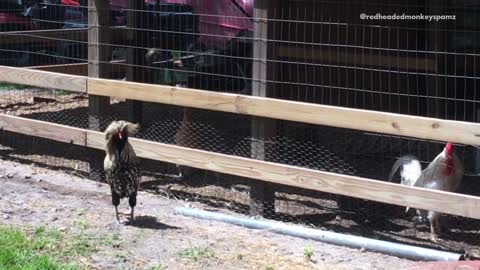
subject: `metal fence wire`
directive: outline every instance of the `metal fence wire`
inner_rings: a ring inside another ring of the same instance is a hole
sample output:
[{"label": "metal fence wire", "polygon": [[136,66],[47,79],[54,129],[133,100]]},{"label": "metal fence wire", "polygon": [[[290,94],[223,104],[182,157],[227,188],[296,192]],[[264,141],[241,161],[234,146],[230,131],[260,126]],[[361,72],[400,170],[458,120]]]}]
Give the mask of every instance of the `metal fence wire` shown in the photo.
[{"label": "metal fence wire", "polygon": [[[101,77],[155,84],[174,85],[211,91],[263,96],[272,98],[470,122],[478,122],[479,98],[476,92],[480,21],[477,15],[480,3],[464,0],[440,1],[298,1],[222,0],[110,1],[108,25],[97,26],[89,16],[95,11],[92,1],[32,1],[19,5],[17,1],[0,2],[0,65],[23,67],[82,75],[92,75],[88,65],[100,65],[105,71]],[[443,149],[443,143],[389,135],[145,102],[135,113],[142,116],[139,138],[225,154],[386,181],[395,159],[408,153],[417,156],[425,167]],[[460,252],[471,252],[480,249],[480,220],[446,215],[442,216],[443,229],[439,243],[429,241],[429,225],[416,223],[403,207],[285,186],[143,159],[143,189],[177,199],[197,203],[201,207],[290,222],[351,234]],[[0,113],[88,129],[103,131],[112,120],[131,118],[132,102],[112,97],[101,114],[91,114],[88,95],[57,89],[45,89],[0,83]],[[50,167],[103,181],[101,151],[0,130],[0,153],[2,158]],[[464,181],[457,192],[479,196],[477,153],[475,146],[457,145],[456,149],[466,168]],[[359,15],[394,14],[456,15],[456,20],[362,20]],[[106,59],[88,59],[89,51],[88,29],[95,28],[110,34],[109,42],[97,41],[94,45],[109,53]],[[260,136],[257,128],[266,128]],[[92,126],[92,117],[99,120]]]}]

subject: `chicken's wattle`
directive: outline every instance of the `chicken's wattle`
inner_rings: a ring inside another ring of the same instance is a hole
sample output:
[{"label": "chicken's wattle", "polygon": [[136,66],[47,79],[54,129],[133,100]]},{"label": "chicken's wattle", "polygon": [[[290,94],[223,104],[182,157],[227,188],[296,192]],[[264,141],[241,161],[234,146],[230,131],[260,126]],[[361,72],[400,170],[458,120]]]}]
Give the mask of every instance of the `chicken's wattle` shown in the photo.
[{"label": "chicken's wattle", "polygon": [[444,174],[447,176],[451,176],[453,172],[454,168],[454,164],[452,156],[447,156],[447,165],[445,169]]}]

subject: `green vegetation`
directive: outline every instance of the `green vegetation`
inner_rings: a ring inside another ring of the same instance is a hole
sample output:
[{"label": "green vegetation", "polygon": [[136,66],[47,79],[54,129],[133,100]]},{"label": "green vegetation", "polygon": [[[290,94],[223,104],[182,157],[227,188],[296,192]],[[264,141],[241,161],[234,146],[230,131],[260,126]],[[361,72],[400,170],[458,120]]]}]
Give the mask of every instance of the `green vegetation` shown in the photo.
[{"label": "green vegetation", "polygon": [[186,249],[179,252],[179,256],[185,258],[191,259],[195,261],[202,259],[214,258],[215,254],[213,250],[207,247],[205,248],[196,247],[192,247]]},{"label": "green vegetation", "polygon": [[118,233],[114,233],[112,234],[108,234],[103,236],[102,240],[102,244],[105,246],[116,248],[120,247],[123,243],[123,242],[121,239],[119,234]]},{"label": "green vegetation", "polygon": [[167,268],[161,264],[159,264],[161,263],[157,264],[149,268],[151,270],[166,270]]},{"label": "green vegetation", "polygon": [[[82,232],[89,228],[88,220],[87,222],[85,219],[80,219],[78,220],[73,221],[73,225],[82,231]],[[83,215],[83,213],[79,213],[79,216]]]},{"label": "green vegetation", "polygon": [[311,245],[307,245],[304,249],[304,258],[309,261],[311,261],[314,254],[314,250],[312,246]]},{"label": "green vegetation", "polygon": [[73,222],[80,231],[76,233],[67,233],[43,227],[35,228],[18,228],[10,226],[0,226],[0,270],[19,270],[23,269],[32,270],[42,269],[51,270],[61,269],[69,270],[84,269],[86,268],[83,264],[68,263],[74,261],[78,261],[98,251],[100,247],[119,247],[123,242],[118,233],[108,234],[100,236],[94,236],[90,235],[85,231],[89,226],[87,222],[81,221]]},{"label": "green vegetation", "polygon": [[[0,91],[5,90],[20,90],[28,88],[36,88],[31,86],[25,85],[15,84],[9,83],[0,82]],[[58,89],[60,90],[56,90],[56,94],[60,96],[69,95],[71,94],[71,92],[66,90]]]},{"label": "green vegetation", "polygon": [[11,227],[0,227],[0,269],[11,270],[17,270],[25,269],[34,270],[49,269],[53,270],[58,269],[79,269],[76,265],[63,263],[59,257],[55,255],[53,251],[57,248],[61,238],[62,238],[59,234],[52,232],[48,232],[43,229],[37,229],[34,233],[30,235],[18,229]]},{"label": "green vegetation", "polygon": [[16,84],[6,83],[0,82],[0,91],[3,90],[14,90],[19,89],[17,90],[28,88],[28,86],[24,85],[20,85]]},{"label": "green vegetation", "polygon": [[60,96],[63,96],[71,94],[71,92],[64,90],[56,90],[56,94]]}]

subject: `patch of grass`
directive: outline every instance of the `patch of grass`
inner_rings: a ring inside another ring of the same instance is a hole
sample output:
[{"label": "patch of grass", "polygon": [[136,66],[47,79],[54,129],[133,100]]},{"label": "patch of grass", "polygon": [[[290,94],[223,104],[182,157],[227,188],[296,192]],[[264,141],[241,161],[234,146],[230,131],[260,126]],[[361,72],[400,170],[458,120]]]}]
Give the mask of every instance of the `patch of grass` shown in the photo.
[{"label": "patch of grass", "polygon": [[206,259],[215,258],[215,254],[213,250],[207,247],[203,248],[199,247],[192,247],[183,250],[178,253],[179,256],[184,258],[193,259],[191,260],[197,261],[201,259]]},{"label": "patch of grass", "polygon": [[118,263],[125,262],[128,260],[129,254],[125,252],[117,252],[115,253],[114,253],[113,257],[115,258]]},{"label": "patch of grass", "polygon": [[118,233],[115,233],[111,234],[107,234],[102,237],[101,241],[104,246],[108,246],[111,247],[116,248],[120,247],[123,243],[123,241]]},{"label": "patch of grass", "polygon": [[89,225],[87,220],[83,219],[81,220],[75,220],[74,222],[74,226],[75,226],[81,230],[82,231],[86,231],[84,230],[88,229]]},{"label": "patch of grass", "polygon": [[24,89],[29,87],[30,86],[16,84],[6,83],[4,83],[0,82],[0,91],[3,90],[19,90]]},{"label": "patch of grass", "polygon": [[128,256],[129,255],[124,252],[118,252],[120,253],[116,253],[115,252],[114,257],[120,259],[124,259],[128,257]]},{"label": "patch of grass", "polygon": [[64,248],[62,253],[62,257],[82,257],[87,256],[93,253],[98,250],[97,247],[98,242],[96,238],[86,235],[82,234],[80,235],[76,235],[70,239],[69,239]]},{"label": "patch of grass", "polygon": [[156,264],[150,267],[149,270],[166,270],[167,268],[160,263],[159,263],[157,264]]},{"label": "patch of grass", "polygon": [[307,245],[304,249],[304,257],[307,261],[311,261],[313,257],[314,254],[314,250],[312,246],[311,245]]},{"label": "patch of grass", "polygon": [[68,95],[72,93],[66,90],[57,90],[56,93],[57,95],[62,96]]},{"label": "patch of grass", "polygon": [[4,226],[5,227],[0,227],[0,269],[5,270],[18,270],[25,269],[34,270],[49,269],[53,270],[60,269],[64,269],[69,270],[78,269],[75,265],[63,263],[59,258],[49,253],[51,252],[58,243],[58,235],[47,233],[44,229],[37,230],[31,235],[16,228]]},{"label": "patch of grass", "polygon": [[274,270],[276,269],[272,266],[269,266],[265,267],[265,270]]},{"label": "patch of grass", "polygon": [[63,236],[60,232],[52,230],[48,230],[44,227],[40,227],[35,229],[33,236],[33,237],[37,240],[32,243],[32,247],[35,249],[42,250],[50,252],[54,250],[59,243],[59,242],[63,240]]},{"label": "patch of grass", "polygon": [[[53,270],[60,269],[73,270],[86,268],[85,263],[81,263],[82,259],[98,251],[101,246],[119,246],[122,241],[119,234],[95,236],[87,234],[85,230],[89,225],[84,222],[77,222],[74,224],[79,226],[80,232],[74,233],[64,233],[43,227],[35,228],[17,228],[5,226],[0,226],[0,270],[18,270],[25,269],[32,270],[49,269]],[[79,262],[78,264],[73,262]]]}]

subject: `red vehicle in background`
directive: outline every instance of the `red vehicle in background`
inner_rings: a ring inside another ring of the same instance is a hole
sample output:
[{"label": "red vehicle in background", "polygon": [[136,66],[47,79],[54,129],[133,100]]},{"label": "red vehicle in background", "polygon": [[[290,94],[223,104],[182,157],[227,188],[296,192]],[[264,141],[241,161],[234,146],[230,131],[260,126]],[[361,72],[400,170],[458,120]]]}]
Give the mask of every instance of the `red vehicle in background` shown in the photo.
[{"label": "red vehicle in background", "polygon": [[[225,44],[240,33],[246,31],[253,31],[253,19],[252,21],[254,0],[217,0],[213,1],[197,0],[145,0],[146,10],[151,11],[177,13],[175,14],[189,13],[198,17],[198,31],[199,37],[198,42],[202,43],[208,46],[213,46],[217,47]],[[112,26],[126,25],[126,9],[128,9],[128,0],[110,0],[112,22]],[[85,6],[88,4],[83,0],[61,0],[61,4],[65,6],[70,6],[67,11],[75,9],[72,7]],[[65,21],[73,20],[82,21],[85,25],[87,22],[86,8],[82,8],[85,12],[85,17],[66,15]],[[145,13],[143,17],[155,16],[155,14]],[[162,30],[160,25],[156,30]]]},{"label": "red vehicle in background", "polygon": [[[176,69],[172,63],[180,58],[183,65],[181,72],[176,73],[172,80],[158,83],[181,83],[193,88],[227,92],[244,93],[248,94],[251,88],[250,84],[252,60],[253,12],[254,0],[217,0],[213,1],[193,0],[146,0],[146,9],[159,12],[157,16],[153,13],[152,23],[147,27],[159,31],[159,41],[166,40],[180,41],[171,44],[153,43],[161,45],[157,48],[181,51],[180,55],[174,55],[170,52],[164,53],[162,61],[157,61],[152,65],[169,70]],[[165,15],[168,10],[172,11],[169,19],[159,19]]]},{"label": "red vehicle in background", "polygon": [[[213,1],[195,0],[165,0],[159,2],[186,5],[192,7],[194,13],[198,15],[199,19],[199,42],[202,43],[208,47],[211,46],[218,47],[224,45],[233,38],[246,31],[253,31],[253,12],[254,0],[217,0]],[[154,5],[159,1],[157,0],[146,0],[146,3]]]},{"label": "red vehicle in background", "polygon": [[[249,80],[241,79],[251,77],[251,68],[253,25],[253,10],[254,0],[217,0],[213,1],[197,0],[145,0],[145,6],[146,12],[142,14],[142,25],[137,27],[145,29],[144,33],[149,44],[143,44],[143,47],[158,48],[162,52],[153,65],[159,68],[172,69],[175,59],[182,58],[183,66],[184,74],[188,74],[188,78],[182,78],[182,83],[201,89],[222,90],[217,88],[222,86],[224,90],[236,92],[249,88]],[[64,42],[60,47],[59,52],[67,57],[58,57],[60,61],[68,61],[69,57],[77,59],[87,59],[87,48],[85,44]],[[121,26],[126,24],[128,0],[110,0],[111,10],[112,26]],[[87,14],[83,17],[79,16],[75,19],[65,20],[64,28],[84,28],[88,26]],[[116,60],[126,60],[126,49],[120,45],[115,47],[113,53]],[[175,79],[167,81],[161,81],[156,83],[173,83]],[[80,6],[87,4],[80,1]]]},{"label": "red vehicle in background", "polygon": [[[63,28],[66,20],[77,19],[83,18],[79,0],[0,0],[0,32],[41,30]],[[37,42],[12,44],[0,42],[0,64],[12,66],[31,66],[52,64],[56,62],[56,55],[58,51],[58,42],[51,40],[44,40]]]},{"label": "red vehicle in background", "polygon": [[7,11],[0,10],[0,32],[13,31],[22,31],[31,30],[35,29],[33,22],[30,19],[18,14],[11,13],[5,12]]},{"label": "red vehicle in background", "polygon": [[[0,3],[0,32],[15,31],[22,31],[35,30],[36,28],[33,22],[28,18],[22,15],[23,7],[17,1],[9,0],[2,0]],[[25,53],[23,52],[29,48],[20,44],[2,44],[0,39],[0,65],[17,66],[29,66],[32,62],[33,56],[29,53]]]},{"label": "red vehicle in background", "polygon": [[[200,89],[221,90],[215,88],[221,86],[235,92],[248,87],[248,81],[241,79],[250,77],[251,70],[253,19],[253,8],[254,0],[217,0],[213,1],[197,0],[145,0],[146,12],[142,14],[143,29],[149,43],[142,46],[161,49],[165,52],[153,65],[170,69],[173,62],[180,57],[189,75],[187,84]],[[88,28],[87,0],[0,0],[0,8],[8,2],[7,12],[0,12],[0,25],[2,31],[21,30],[37,30],[71,28]],[[31,53],[19,53],[13,57],[17,66],[52,64],[51,60],[57,63],[75,63],[88,61],[88,47],[85,42],[69,41],[45,41],[45,45],[36,43],[34,47],[18,49],[18,51],[45,51],[38,64],[32,61]],[[111,10],[111,26],[123,26],[127,24],[128,0],[110,0]],[[116,59],[125,59],[125,49],[120,45],[113,49]]]}]

